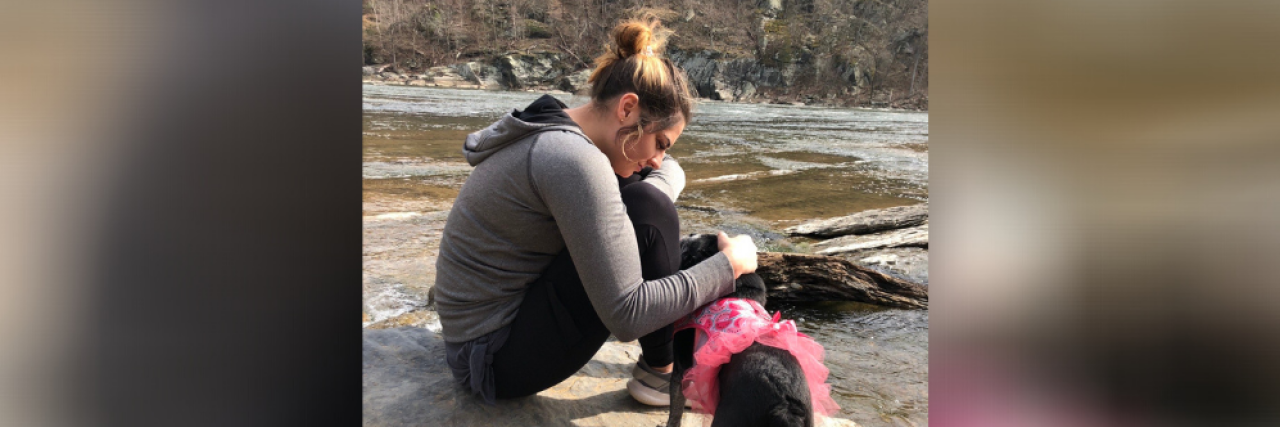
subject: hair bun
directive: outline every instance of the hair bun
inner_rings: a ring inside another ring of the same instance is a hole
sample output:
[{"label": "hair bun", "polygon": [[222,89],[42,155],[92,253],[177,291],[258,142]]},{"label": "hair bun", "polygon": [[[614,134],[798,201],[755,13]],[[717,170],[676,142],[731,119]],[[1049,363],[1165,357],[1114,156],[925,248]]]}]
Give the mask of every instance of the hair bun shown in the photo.
[{"label": "hair bun", "polygon": [[654,55],[655,50],[661,46],[661,39],[655,35],[656,30],[661,27],[660,21],[652,17],[646,17],[649,19],[637,19],[624,22],[615,28],[613,36],[616,49],[616,55],[621,59],[640,54]]},{"label": "hair bun", "polygon": [[633,21],[622,24],[617,27],[614,34],[615,44],[618,50],[618,57],[625,58],[640,53],[649,46],[652,40],[652,30],[647,26],[642,23]]}]

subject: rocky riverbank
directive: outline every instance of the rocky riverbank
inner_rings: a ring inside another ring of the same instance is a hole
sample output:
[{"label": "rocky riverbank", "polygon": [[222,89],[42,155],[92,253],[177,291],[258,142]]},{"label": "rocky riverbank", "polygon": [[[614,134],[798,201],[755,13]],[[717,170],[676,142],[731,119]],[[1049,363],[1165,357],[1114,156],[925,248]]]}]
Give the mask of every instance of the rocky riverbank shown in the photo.
[{"label": "rocky riverbank", "polygon": [[[750,57],[732,58],[715,50],[685,51],[674,50],[669,53],[670,58],[686,72],[699,97],[715,101],[801,105],[878,107],[914,110],[927,110],[927,98],[894,99],[892,92],[870,97],[859,96],[868,84],[868,77],[861,67],[848,64],[834,67],[840,72],[838,85],[817,85],[801,81],[816,70],[832,68],[824,58],[814,58],[778,66],[769,65]],[[435,67],[419,72],[398,70],[392,65],[370,65],[362,68],[363,82],[397,85],[492,90],[523,90],[549,92],[582,93],[589,88],[587,81],[592,69],[576,69],[569,65],[576,62],[558,52],[538,51],[505,53],[486,60],[470,61]]]},{"label": "rocky riverbank", "polygon": [[827,239],[809,245],[817,254],[839,256],[864,266],[902,277],[928,288],[928,203],[917,205],[864,211],[852,215],[813,221],[787,228],[785,232],[794,236],[807,236]]},{"label": "rocky riverbank", "polygon": [[[628,395],[625,386],[640,349],[635,342],[623,343],[610,340],[583,369],[561,384],[532,397],[499,402],[496,406],[485,405],[455,384],[443,360],[443,342],[439,334],[439,320],[429,297],[423,297],[417,309],[375,322],[367,321],[363,336],[363,406],[365,426],[419,426],[425,419],[443,425],[531,426],[536,425],[611,426],[664,426],[667,410],[641,405]],[[760,271],[771,287],[770,294],[780,300],[856,300],[891,306],[924,308],[927,304],[927,248],[872,246],[833,257],[768,252],[762,255]],[[894,208],[858,214],[866,222],[852,226],[849,218],[819,221],[791,228],[829,234],[836,229],[878,230],[870,234],[838,236],[831,240],[898,232],[903,229],[880,230],[887,223],[911,223],[893,215],[902,213],[919,214],[920,208]],[[436,234],[444,219],[436,217],[420,230],[429,235]],[[826,426],[858,426],[854,421],[839,418],[826,420]],[[686,413],[684,422],[702,426],[702,415]],[[912,250],[921,252],[902,255],[901,250]],[[800,287],[789,282],[798,280],[806,284]],[[880,276],[873,269],[889,274]]]},{"label": "rocky riverbank", "polygon": [[[437,333],[422,328],[398,328],[381,330],[365,330],[363,334],[363,426],[371,427],[435,425],[538,426],[625,426],[648,427],[665,425],[668,414],[666,408],[645,406],[632,399],[626,390],[626,383],[631,377],[630,371],[641,351],[636,343],[608,342],[587,365],[571,378],[537,395],[525,398],[499,401],[495,406],[486,405],[455,384],[444,360],[444,343]],[[858,427],[852,420],[826,419],[826,427]],[[683,425],[702,426],[702,416],[686,412]]]}]

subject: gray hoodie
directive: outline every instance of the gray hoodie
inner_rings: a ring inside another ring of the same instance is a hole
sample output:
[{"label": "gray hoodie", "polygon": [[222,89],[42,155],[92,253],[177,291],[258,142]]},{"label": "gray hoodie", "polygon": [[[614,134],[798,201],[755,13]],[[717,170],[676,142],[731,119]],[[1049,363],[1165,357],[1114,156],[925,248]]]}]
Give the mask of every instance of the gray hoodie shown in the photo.
[{"label": "gray hoodie", "polygon": [[[437,261],[436,302],[445,341],[453,343],[467,342],[512,323],[527,288],[562,250],[568,248],[588,296],[605,326],[622,341],[631,341],[672,322],[700,306],[733,291],[733,272],[726,255],[720,254],[675,275],[652,281],[643,281],[635,233],[622,203],[616,178],[607,158],[563,113],[558,120],[529,113],[548,98],[557,105],[540,107],[556,110],[564,105],[546,96],[524,111],[506,115],[489,127],[468,136],[463,148],[467,159],[475,168],[464,184],[446,221]],[[677,162],[669,157],[645,180],[675,199],[684,184],[684,175]]]}]

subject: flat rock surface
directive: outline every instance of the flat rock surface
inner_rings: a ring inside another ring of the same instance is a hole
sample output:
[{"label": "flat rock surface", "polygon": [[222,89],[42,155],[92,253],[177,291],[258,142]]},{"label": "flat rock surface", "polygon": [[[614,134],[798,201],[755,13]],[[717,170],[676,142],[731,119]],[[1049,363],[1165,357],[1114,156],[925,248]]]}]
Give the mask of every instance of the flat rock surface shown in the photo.
[{"label": "flat rock surface", "polygon": [[850,235],[875,233],[879,231],[897,229],[916,226],[925,223],[928,219],[928,203],[916,205],[864,211],[852,215],[809,222],[784,229],[785,232],[794,235],[805,235],[819,237],[834,237]]},{"label": "flat rock surface", "polygon": [[[552,388],[531,397],[500,401],[494,406],[487,405],[456,385],[444,361],[444,343],[438,334],[421,328],[363,330],[363,425],[368,426],[632,426],[652,427],[666,425],[667,409],[646,406],[634,401],[625,390],[631,369],[640,353],[639,345],[633,343],[607,342],[590,363],[571,378]],[[703,426],[701,416],[686,412],[683,425],[694,427]],[[829,419],[825,426],[857,426],[851,420]]]},{"label": "flat rock surface", "polygon": [[824,241],[814,245],[817,254],[824,255],[832,255],[869,249],[903,247],[928,247],[928,223],[921,226],[873,234],[845,236]]},{"label": "flat rock surface", "polygon": [[867,267],[875,269],[880,271],[899,275],[911,281],[927,287],[929,282],[928,267],[928,249],[913,247],[898,247],[896,248],[886,248],[872,249],[842,254],[841,257]]}]

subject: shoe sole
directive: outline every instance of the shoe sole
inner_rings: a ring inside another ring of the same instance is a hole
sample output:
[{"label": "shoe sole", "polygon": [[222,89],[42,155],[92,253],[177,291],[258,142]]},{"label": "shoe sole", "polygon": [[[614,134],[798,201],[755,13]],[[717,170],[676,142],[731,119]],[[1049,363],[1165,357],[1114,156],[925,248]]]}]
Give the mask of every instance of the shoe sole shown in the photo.
[{"label": "shoe sole", "polygon": [[[631,379],[627,384],[627,388],[629,393],[633,398],[641,403],[652,406],[666,407],[670,407],[670,396],[648,387],[642,384],[636,379]],[[686,399],[685,406],[689,408],[692,402]]]}]

